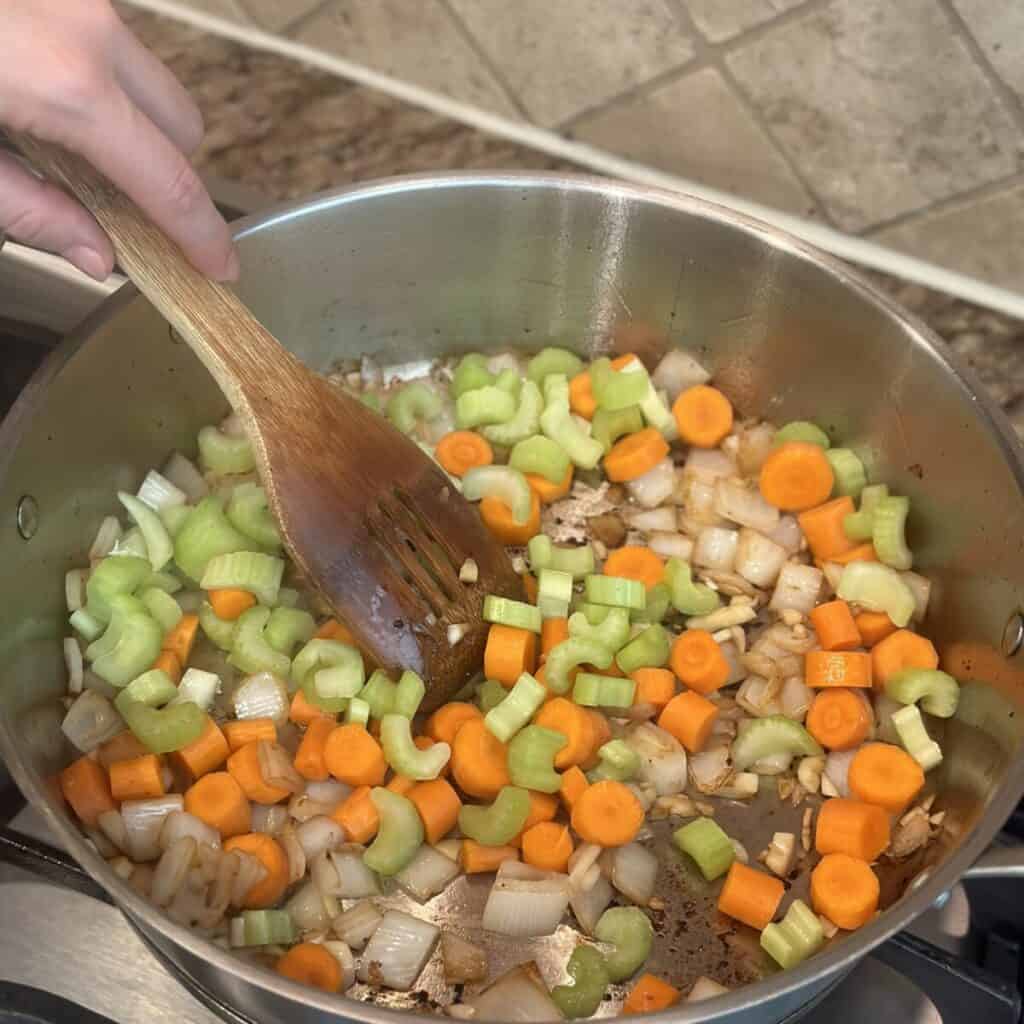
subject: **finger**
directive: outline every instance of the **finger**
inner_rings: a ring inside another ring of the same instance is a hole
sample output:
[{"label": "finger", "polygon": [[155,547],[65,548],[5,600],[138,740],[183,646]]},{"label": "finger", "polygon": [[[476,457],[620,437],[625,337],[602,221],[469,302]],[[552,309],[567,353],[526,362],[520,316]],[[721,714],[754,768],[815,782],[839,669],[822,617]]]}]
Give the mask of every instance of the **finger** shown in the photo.
[{"label": "finger", "polygon": [[134,36],[128,28],[121,25],[114,42],[114,70],[120,85],[141,111],[185,154],[192,154],[200,144],[204,129],[201,113],[185,89],[170,70]]},{"label": "finger", "polygon": [[0,229],[18,241],[62,255],[85,273],[98,280],[103,280],[112,272],[115,254],[109,239],[89,213],[63,191],[35,177],[13,157],[0,152]]},{"label": "finger", "polygon": [[238,262],[228,226],[215,208],[202,182],[186,157],[131,101],[118,87],[99,94],[91,118],[69,126],[70,144],[138,204],[165,233],[182,247],[186,256],[198,270],[217,280],[235,280],[238,275]]}]

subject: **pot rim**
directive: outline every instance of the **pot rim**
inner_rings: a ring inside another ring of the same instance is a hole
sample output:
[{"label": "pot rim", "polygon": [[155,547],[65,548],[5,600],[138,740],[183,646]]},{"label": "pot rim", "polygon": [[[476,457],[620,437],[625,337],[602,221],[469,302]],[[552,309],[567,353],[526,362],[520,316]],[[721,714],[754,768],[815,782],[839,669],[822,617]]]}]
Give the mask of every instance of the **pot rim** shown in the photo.
[{"label": "pot rim", "polygon": [[[878,308],[901,327],[911,344],[929,350],[970,398],[989,433],[993,434],[1024,498],[1024,453],[1004,415],[973,375],[927,325],[901,307],[857,271],[830,254],[754,217],[688,194],[583,174],[486,171],[418,174],[381,179],[330,190],[302,200],[283,202],[233,223],[235,239],[243,239],[285,221],[316,215],[321,210],[402,194],[443,189],[489,189],[556,190],[625,202],[634,201],[696,215],[742,231],[776,249],[816,266]],[[792,970],[783,971],[698,1006],[679,1005],[656,1016],[683,1022],[718,1020],[751,1006],[788,995],[851,967],[869,951],[906,926],[951,887],[988,846],[1024,793],[1024,757],[1018,750],[1003,781],[988,802],[972,831],[924,882],[858,932]],[[119,879],[66,815],[58,813],[42,779],[27,769],[9,725],[0,719],[0,751],[22,792],[39,810],[64,847],[136,923],[243,982],[321,1011],[369,1024],[396,1024],[408,1020],[409,1012],[354,1000],[344,1002],[247,962],[171,920]],[[12,453],[46,385],[104,321],[139,295],[130,282],[101,304],[43,363],[0,427],[0,453]],[[0,478],[5,474],[10,456],[0,455]],[[637,1015],[638,1024],[656,1018],[654,1014]]]}]

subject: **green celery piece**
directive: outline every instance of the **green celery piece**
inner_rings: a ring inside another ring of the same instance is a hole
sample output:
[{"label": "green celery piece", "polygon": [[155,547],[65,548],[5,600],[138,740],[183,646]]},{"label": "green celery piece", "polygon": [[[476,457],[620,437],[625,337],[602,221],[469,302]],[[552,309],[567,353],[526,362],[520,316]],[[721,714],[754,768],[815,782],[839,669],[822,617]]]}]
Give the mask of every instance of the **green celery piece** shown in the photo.
[{"label": "green celery piece", "polygon": [[507,743],[516,733],[526,725],[543,704],[547,694],[546,688],[530,674],[524,672],[496,706],[490,709],[485,716],[485,725],[490,732],[503,743]]},{"label": "green celery piece", "polygon": [[542,617],[539,607],[519,601],[489,594],[485,596],[482,613],[484,621],[527,630],[540,634],[542,625]]},{"label": "green celery piece", "polygon": [[480,684],[477,696],[478,703],[485,716],[506,698],[508,691],[500,681],[489,679]]},{"label": "green celery piece", "polygon": [[151,753],[161,754],[179,750],[198,739],[206,726],[207,716],[199,706],[192,702],[183,702],[158,709],[134,702],[119,709],[128,727]]},{"label": "green celery piece", "polygon": [[203,632],[212,643],[223,651],[230,652],[233,646],[237,621],[232,621],[221,619],[217,616],[209,602],[204,602],[200,607],[198,614],[199,622]]},{"label": "green celery piece", "polygon": [[669,658],[671,643],[669,636],[660,624],[652,624],[617,652],[616,661],[620,669],[628,674],[642,667],[661,667],[666,664]]},{"label": "green celery piece", "polygon": [[381,787],[374,787],[371,791],[371,797],[380,819],[379,829],[375,840],[364,853],[363,860],[367,867],[381,875],[389,877],[398,873],[412,861],[424,840],[424,830],[420,816],[414,804],[405,797]]},{"label": "green celery piece", "polygon": [[470,353],[462,357],[454,372],[451,387],[452,397],[456,399],[466,392],[493,385],[496,377],[487,368],[487,358],[480,353]]},{"label": "green celery piece", "polygon": [[546,793],[557,793],[561,786],[561,775],[553,769],[555,756],[568,742],[566,736],[560,732],[535,725],[528,725],[516,734],[508,744],[508,767],[510,779],[514,785]]},{"label": "green celery piece", "polygon": [[516,401],[508,392],[495,386],[487,386],[461,394],[456,401],[455,416],[459,429],[468,429],[486,425],[506,423],[513,418],[516,411]]},{"label": "green celery piece", "polygon": [[308,642],[316,631],[315,621],[310,613],[295,608],[278,606],[272,610],[264,628],[264,638],[273,649],[290,658],[296,646]]},{"label": "green celery piece", "polygon": [[151,566],[154,571],[162,570],[172,558],[174,551],[173,543],[170,535],[159,516],[155,511],[135,496],[125,492],[118,492],[118,498],[133,520],[142,534]]},{"label": "green celery piece", "polygon": [[295,940],[296,936],[294,924],[287,910],[244,910],[241,915],[244,923],[243,934],[246,946],[291,945]]},{"label": "green celery piece", "polygon": [[176,600],[166,592],[155,587],[146,587],[138,595],[146,609],[159,624],[165,633],[174,628],[182,618],[183,613]]},{"label": "green celery piece", "polygon": [[252,482],[245,482],[234,487],[228,501],[225,514],[229,522],[242,534],[261,547],[276,553],[281,547],[281,539],[264,487]]},{"label": "green celery piece", "polygon": [[527,546],[527,552],[531,570],[536,573],[543,569],[551,567],[553,550],[553,544],[549,537],[541,533],[531,538]]},{"label": "green celery piece", "polygon": [[492,804],[488,806],[466,804],[459,811],[458,824],[463,835],[487,846],[504,846],[517,836],[525,824],[530,811],[530,796],[526,789],[515,785],[506,785],[501,790]]},{"label": "green celery piece", "polygon": [[693,582],[691,564],[673,556],[666,564],[665,578],[671,592],[671,602],[673,607],[683,615],[692,616],[705,616],[721,606],[721,600],[718,594],[706,585]]},{"label": "green celery piece", "polygon": [[267,642],[264,632],[272,611],[262,606],[255,606],[248,609],[236,620],[231,651],[228,658],[230,664],[248,674],[252,674],[265,671],[281,678],[287,678],[291,667],[291,661],[289,657],[274,648]]},{"label": "green celery piece", "polygon": [[573,593],[573,577],[569,574],[548,568],[540,570],[537,574],[538,590],[537,603],[542,619],[555,618],[564,618],[568,615]]},{"label": "green celery piece", "polygon": [[872,542],[879,560],[897,571],[908,571],[913,565],[912,553],[905,540],[905,528],[910,506],[909,498],[904,497],[888,496],[878,501],[874,508],[872,526]]},{"label": "green celery piece", "polygon": [[695,861],[705,879],[712,881],[727,873],[735,858],[735,850],[728,836],[712,818],[702,817],[694,820],[676,830],[673,834],[673,839],[677,847]]},{"label": "green celery piece", "polygon": [[599,408],[614,412],[637,406],[646,397],[649,386],[649,378],[646,371],[623,372],[615,370],[607,358],[601,358],[591,365],[592,392]]},{"label": "green celery piece", "polygon": [[585,577],[585,595],[588,602],[630,609],[643,610],[646,606],[646,588],[642,582],[628,578],[597,574],[592,574]]},{"label": "green celery piece", "polygon": [[187,505],[175,505],[165,507],[157,513],[172,539],[176,538],[181,527],[190,515],[192,508]]},{"label": "green celery piece", "polygon": [[834,493],[841,496],[859,497],[866,484],[866,473],[864,465],[859,458],[850,448],[834,448],[826,451],[826,456],[832,468],[834,476]]},{"label": "green celery piece", "polygon": [[396,428],[405,434],[411,434],[419,421],[432,421],[439,416],[443,408],[443,403],[440,397],[431,387],[420,381],[413,381],[403,386],[389,398],[387,405],[387,415]]},{"label": "green celery piece", "polygon": [[[314,638],[302,648],[291,664],[291,677],[293,682],[302,689],[304,695],[309,702],[332,714],[344,709],[346,700],[353,696],[365,697],[363,693],[365,672],[362,655],[356,647],[338,641]],[[322,681],[320,675],[325,670],[338,670]]]},{"label": "green celery piece", "polygon": [[83,608],[75,611],[69,617],[69,622],[71,626],[86,642],[90,643],[98,638],[104,632],[104,626]]},{"label": "green celery piece", "polygon": [[559,484],[564,480],[572,465],[570,458],[556,442],[545,436],[536,434],[516,443],[510,454],[508,465],[522,472],[540,475],[552,483]]},{"label": "green celery piece", "polygon": [[649,956],[653,943],[653,928],[647,915],[637,907],[615,907],[605,911],[595,926],[594,935],[597,940],[614,946],[612,953],[606,955],[605,960],[610,980],[616,983],[624,981],[636,972]]},{"label": "green celery piece", "polygon": [[103,635],[86,649],[85,655],[95,673],[113,686],[122,687],[148,669],[160,654],[164,633],[159,624],[147,611],[141,600],[119,593],[109,599],[110,621]]},{"label": "green celery piece", "polygon": [[797,420],[786,424],[776,432],[773,441],[775,445],[791,442],[803,442],[817,445],[824,449],[828,449],[832,446],[830,440],[825,432],[815,424],[808,421],[801,421]]},{"label": "green celery piece", "polygon": [[843,523],[844,532],[850,540],[857,542],[864,542],[872,539],[874,519],[874,511],[880,501],[889,496],[888,486],[883,484],[865,486],[860,493],[860,506],[858,511],[845,516]]},{"label": "green celery piece", "polygon": [[631,405],[615,411],[600,407],[595,413],[592,420],[592,437],[602,445],[605,455],[609,452],[615,442],[622,436],[638,432],[644,428],[644,422],[639,405]]},{"label": "green celery piece", "polygon": [[[602,624],[608,617],[611,612],[619,610],[624,611],[626,609],[614,609],[610,606],[595,604],[584,601],[576,604],[576,610],[582,614],[590,626],[597,626]],[[627,641],[629,636],[628,631],[625,635],[623,642]],[[630,618],[633,612],[628,612]]]},{"label": "green celery piece", "polygon": [[572,698],[575,703],[588,707],[630,707],[634,701],[636,685],[634,680],[626,678],[606,676],[590,673],[579,672],[576,677],[573,686]]},{"label": "green celery piece", "polygon": [[529,521],[534,501],[533,493],[524,475],[518,471],[507,466],[482,466],[473,468],[466,472],[462,478],[463,494],[468,501],[477,501],[489,496],[499,498],[509,507],[514,521],[521,525]]},{"label": "green celery piece", "polygon": [[120,692],[115,700],[115,706],[122,714],[125,707],[130,704],[139,704],[151,707],[159,707],[173,700],[178,694],[177,687],[165,671],[161,669],[150,669],[134,679]]},{"label": "green celery piece", "polygon": [[[157,572],[153,571],[141,583],[142,588],[153,588],[164,591],[166,593],[172,595],[183,589],[183,582],[171,573],[163,571]],[[173,506],[171,507],[184,508],[184,506]]]},{"label": "green celery piece", "polygon": [[[595,606],[605,610],[606,614],[602,616],[600,622],[592,624],[585,611],[578,611],[569,616],[568,627],[570,638],[577,638],[600,644],[613,654],[629,641],[630,629],[629,612],[623,608],[615,608],[608,606]],[[604,665],[597,667],[606,668],[610,666]]]},{"label": "green celery piece", "polygon": [[114,556],[131,556],[145,559],[149,562],[149,554],[144,536],[138,526],[134,525],[122,534],[122,536],[116,543],[110,554]]},{"label": "green celery piece", "polygon": [[407,669],[400,677],[395,689],[393,704],[393,712],[410,720],[415,716],[424,697],[426,691],[424,682],[419,675]]},{"label": "green celery piece", "polygon": [[285,566],[284,559],[263,553],[248,551],[239,551],[217,555],[210,559],[203,573],[200,585],[205,590],[232,588],[245,590],[253,594],[261,604],[273,606],[276,602]]},{"label": "green celery piece", "polygon": [[896,673],[885,682],[885,693],[893,699],[907,705],[920,703],[920,707],[929,714],[942,718],[950,718],[955,714],[959,703],[960,687],[956,679],[944,671],[933,669],[909,668]]},{"label": "green celery piece", "polygon": [[594,640],[570,636],[570,638],[557,645],[549,651],[545,665],[545,676],[547,687],[556,694],[564,694],[570,687],[569,671],[580,664],[590,664],[599,669],[609,669],[614,655],[605,645]]},{"label": "green celery piece", "polygon": [[808,756],[822,756],[824,752],[805,727],[793,720],[780,715],[772,715],[757,719],[741,721],[739,725],[739,732],[732,748],[733,767],[738,772],[744,771],[752,765],[766,757],[784,754]]},{"label": "green celery piece", "polygon": [[891,714],[890,719],[904,748],[918,763],[925,772],[929,771],[940,764],[943,758],[941,749],[928,733],[919,709],[915,704],[907,704]]},{"label": "green celery piece", "polygon": [[439,742],[424,750],[419,749],[413,741],[410,719],[402,714],[393,713],[384,715],[381,721],[381,743],[386,761],[396,774],[419,781],[436,779],[448,763],[451,753],[450,744]]},{"label": "green celery piece", "polygon": [[234,552],[250,550],[255,546],[252,541],[237,530],[226,517],[223,502],[219,497],[211,495],[203,499],[194,507],[174,538],[174,560],[184,574],[198,583],[202,578],[208,563],[216,556]]},{"label": "green celery piece", "polygon": [[641,756],[622,739],[613,739],[602,745],[598,750],[599,765],[593,772],[593,781],[608,780],[624,782],[635,777],[641,766]]},{"label": "green celery piece", "polygon": [[554,546],[551,555],[551,569],[569,574],[575,579],[580,579],[594,572],[595,564],[594,552],[590,542],[578,547],[566,547]]},{"label": "green celery piece", "polygon": [[368,726],[370,717],[370,706],[366,701],[358,697],[354,697],[348,700],[345,712],[345,723],[364,725],[364,727]]},{"label": "green celery piece", "polygon": [[379,414],[383,412],[382,401],[380,395],[374,392],[350,392],[355,397],[366,407]]},{"label": "green celery piece", "polygon": [[534,356],[527,365],[526,374],[529,380],[539,384],[547,377],[551,375],[559,375],[568,378],[578,374],[582,369],[583,364],[580,357],[566,349],[555,347],[546,347]]},{"label": "green celery piece", "polygon": [[578,944],[568,960],[566,971],[573,980],[573,985],[558,985],[551,990],[551,999],[565,1017],[570,1019],[589,1018],[596,1012],[602,1001],[610,980],[603,955],[593,946]]},{"label": "green celery piece", "polygon": [[518,371],[510,367],[506,367],[498,372],[494,382],[494,386],[505,391],[518,401],[521,391],[523,381]]},{"label": "green celery piece", "polygon": [[485,425],[480,431],[487,440],[493,444],[503,447],[517,446],[538,433],[540,426],[540,415],[543,408],[543,400],[540,390],[534,382],[527,381],[522,384],[515,413],[507,422]]},{"label": "green celery piece", "polygon": [[818,916],[800,899],[793,901],[782,922],[768,924],[761,933],[760,946],[784,969],[791,969],[797,966],[820,948],[824,942],[824,931]]},{"label": "green celery piece", "polygon": [[385,672],[379,669],[374,671],[358,695],[368,705],[370,717],[380,720],[386,715],[394,712],[397,684],[389,678]]},{"label": "green celery piece", "polygon": [[868,610],[887,613],[897,627],[902,628],[908,624],[916,608],[914,595],[898,573],[890,567],[879,563],[856,561],[844,566],[837,590],[837,596],[844,601],[861,605]]},{"label": "green celery piece", "polygon": [[86,584],[86,611],[102,624],[108,623],[111,617],[110,602],[115,595],[131,595],[147,580],[152,571],[152,567],[147,559],[126,555],[105,557],[91,572]]},{"label": "green celery piece", "polygon": [[671,605],[671,590],[667,583],[658,583],[648,589],[646,597],[646,607],[641,610],[631,610],[629,614],[630,622],[640,624],[649,624],[662,623]]},{"label": "green celery piece", "polygon": [[198,436],[199,460],[202,469],[222,476],[249,472],[255,468],[255,459],[248,438],[228,436],[214,426],[207,426],[200,430]]},{"label": "green celery piece", "polygon": [[604,453],[602,445],[590,436],[571,416],[567,399],[549,402],[540,418],[540,426],[545,436],[558,444],[567,453],[574,464],[583,469],[595,469]]}]

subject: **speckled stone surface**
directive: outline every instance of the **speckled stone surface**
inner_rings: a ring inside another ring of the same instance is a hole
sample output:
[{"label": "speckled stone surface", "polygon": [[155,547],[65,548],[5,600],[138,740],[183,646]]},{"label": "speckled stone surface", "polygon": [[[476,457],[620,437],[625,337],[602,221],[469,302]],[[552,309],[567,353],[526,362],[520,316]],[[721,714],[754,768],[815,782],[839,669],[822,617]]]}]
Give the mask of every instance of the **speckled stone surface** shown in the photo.
[{"label": "speckled stone surface", "polygon": [[[447,169],[578,169],[574,165],[487,135],[474,129],[281,57],[251,50],[184,25],[126,7],[121,14],[143,41],[165,61],[196,98],[207,123],[207,134],[196,160],[203,170],[222,178],[242,182],[274,199],[292,198],[348,183],[395,174]],[[1008,415],[1019,435],[1024,439],[1024,323],[922,287],[874,273],[871,278],[906,307],[924,319],[971,366]]]}]

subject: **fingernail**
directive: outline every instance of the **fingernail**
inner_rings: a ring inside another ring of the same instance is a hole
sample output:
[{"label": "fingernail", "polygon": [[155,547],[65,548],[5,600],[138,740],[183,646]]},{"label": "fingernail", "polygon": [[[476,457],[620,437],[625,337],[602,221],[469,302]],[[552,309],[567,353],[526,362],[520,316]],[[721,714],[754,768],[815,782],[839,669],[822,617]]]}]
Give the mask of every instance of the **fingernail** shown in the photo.
[{"label": "fingernail", "polygon": [[95,250],[85,245],[75,245],[66,250],[63,254],[66,259],[87,275],[98,281],[104,281],[109,276],[111,269],[104,258]]},{"label": "fingernail", "polygon": [[232,248],[228,257],[221,280],[228,282],[234,282],[238,280],[240,275],[240,264],[238,255],[236,249]]}]

